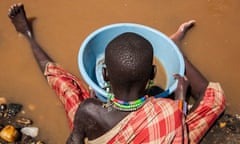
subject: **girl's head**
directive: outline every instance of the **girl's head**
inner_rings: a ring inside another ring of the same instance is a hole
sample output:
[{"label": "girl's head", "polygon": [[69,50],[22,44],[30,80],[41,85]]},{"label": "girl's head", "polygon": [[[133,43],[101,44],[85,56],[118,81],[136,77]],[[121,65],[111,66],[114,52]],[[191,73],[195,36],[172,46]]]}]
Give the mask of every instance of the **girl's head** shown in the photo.
[{"label": "girl's head", "polygon": [[111,85],[115,85],[117,87],[131,87],[136,85],[143,86],[141,87],[146,86],[147,83],[149,79],[153,79],[154,77],[154,68],[152,64],[153,62],[153,48],[150,42],[141,36],[137,34],[129,32],[120,35],[115,38],[108,44],[106,49],[105,52],[105,60],[106,66],[105,79],[110,81]]}]

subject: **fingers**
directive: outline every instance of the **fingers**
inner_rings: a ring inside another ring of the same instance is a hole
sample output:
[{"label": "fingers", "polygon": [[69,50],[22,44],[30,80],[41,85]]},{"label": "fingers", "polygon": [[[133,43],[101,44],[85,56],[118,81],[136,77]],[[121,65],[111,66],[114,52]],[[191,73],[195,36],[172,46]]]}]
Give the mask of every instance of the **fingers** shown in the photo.
[{"label": "fingers", "polygon": [[180,79],[182,77],[178,74],[173,74],[173,77],[177,79]]},{"label": "fingers", "polygon": [[188,78],[186,76],[182,76],[179,74],[173,74],[174,78],[176,78],[178,80],[182,79],[186,81],[188,81]]},{"label": "fingers", "polygon": [[178,86],[181,85],[185,85],[187,87],[190,83],[187,77],[186,76],[182,76],[178,74],[174,74],[174,76],[173,74],[174,78],[178,80]]},{"label": "fingers", "polygon": [[90,96],[91,98],[95,98],[96,96],[95,91],[90,87],[89,86],[89,90]]},{"label": "fingers", "polygon": [[188,87],[189,87],[189,82],[186,76],[182,76],[178,74],[174,74],[174,76],[173,74],[174,78],[178,80],[177,89],[176,87],[175,94],[175,99],[185,99]]}]

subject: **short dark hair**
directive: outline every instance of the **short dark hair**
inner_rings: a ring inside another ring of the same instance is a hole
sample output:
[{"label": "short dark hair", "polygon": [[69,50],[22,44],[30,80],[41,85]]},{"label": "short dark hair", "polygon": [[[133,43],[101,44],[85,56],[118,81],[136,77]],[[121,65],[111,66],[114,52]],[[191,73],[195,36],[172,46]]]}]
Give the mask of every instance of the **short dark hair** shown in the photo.
[{"label": "short dark hair", "polygon": [[147,82],[152,72],[153,54],[153,48],[150,42],[143,37],[135,33],[130,32],[126,32],[126,33],[121,34],[112,40],[107,46],[105,52],[105,61],[110,81],[114,81],[121,85],[125,85],[128,86],[134,83],[141,82],[139,81],[146,82]]}]

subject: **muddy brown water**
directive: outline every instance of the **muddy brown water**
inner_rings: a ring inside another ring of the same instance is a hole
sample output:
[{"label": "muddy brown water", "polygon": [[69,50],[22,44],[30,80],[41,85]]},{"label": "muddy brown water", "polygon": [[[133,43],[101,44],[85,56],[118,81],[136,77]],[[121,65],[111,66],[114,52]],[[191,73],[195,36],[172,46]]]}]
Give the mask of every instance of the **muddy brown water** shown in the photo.
[{"label": "muddy brown water", "polygon": [[[182,22],[192,19],[197,21],[196,25],[188,34],[183,45],[183,50],[189,58],[209,80],[220,82],[224,88],[227,99],[228,110],[235,114],[240,112],[239,105],[240,95],[239,84],[240,78],[239,74],[240,46],[239,34],[240,16],[240,0],[205,0],[197,1],[187,0],[183,1],[175,0],[145,0],[141,1],[135,0],[113,0],[115,1],[106,0],[98,1],[94,0],[80,1],[54,0],[49,1],[35,0],[21,0],[25,5],[28,17],[36,18],[33,25],[36,37],[40,44],[49,54],[54,59],[64,67],[74,74],[80,77],[80,73],[77,64],[77,57],[80,45],[86,36],[94,30],[102,26],[113,23],[124,22],[131,22],[143,24],[156,28],[168,35],[172,34]],[[40,127],[40,136],[49,143],[53,144],[60,143],[64,143],[70,132],[63,107],[53,92],[48,86],[37,65],[31,52],[29,45],[24,37],[19,36],[15,31],[7,16],[8,7],[12,4],[20,1],[16,0],[7,1],[3,0],[0,5],[0,97],[5,97],[11,102],[16,102],[23,103],[26,115],[34,120],[34,125]]]}]

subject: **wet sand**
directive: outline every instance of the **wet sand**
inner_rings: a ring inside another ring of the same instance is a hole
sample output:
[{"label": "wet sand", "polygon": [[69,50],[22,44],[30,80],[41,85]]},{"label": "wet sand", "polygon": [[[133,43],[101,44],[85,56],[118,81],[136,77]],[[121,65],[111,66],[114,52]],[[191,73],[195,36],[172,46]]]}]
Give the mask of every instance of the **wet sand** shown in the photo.
[{"label": "wet sand", "polygon": [[[103,0],[100,2],[92,0],[84,1],[51,0],[47,2],[38,0],[33,1],[29,0],[21,0],[25,5],[28,17],[36,18],[33,24],[36,37],[40,44],[49,54],[56,61],[72,73],[80,77],[80,73],[77,64],[77,57],[80,45],[86,36],[96,29],[107,24],[122,22],[130,22],[144,24],[157,29],[168,35],[172,34],[182,22],[192,19],[197,21],[196,26],[190,31],[183,44],[183,50],[189,58],[209,80],[221,82],[227,98],[228,111],[234,114],[240,113],[239,104],[239,99],[240,92],[238,86],[240,79],[239,73],[240,69],[239,64],[240,42],[238,39],[240,20],[239,10],[240,0],[208,0],[194,1],[188,0],[182,1],[174,0],[170,1],[148,0],[141,1],[114,0],[116,1]],[[0,15],[1,19],[0,30],[0,68],[0,97],[5,97],[11,102],[23,103],[27,115],[32,118],[36,126],[40,126],[40,136],[51,144],[64,142],[68,136],[70,131],[67,124],[64,109],[52,90],[48,86],[37,65],[27,42],[24,38],[16,33],[7,16],[7,11],[10,5],[20,1],[14,0],[2,2],[0,6]]]}]

